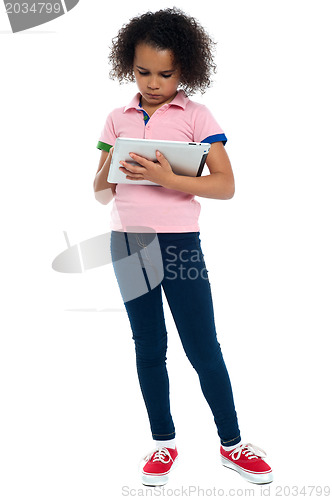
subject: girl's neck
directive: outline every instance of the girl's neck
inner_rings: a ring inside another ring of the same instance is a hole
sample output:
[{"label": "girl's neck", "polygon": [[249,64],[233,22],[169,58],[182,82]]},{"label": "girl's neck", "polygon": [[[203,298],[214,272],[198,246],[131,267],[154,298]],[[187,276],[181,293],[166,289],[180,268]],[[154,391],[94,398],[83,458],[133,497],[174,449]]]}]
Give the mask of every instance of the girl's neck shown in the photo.
[{"label": "girl's neck", "polygon": [[173,97],[167,100],[162,103],[155,106],[152,106],[147,103],[144,103],[142,96],[141,94],[140,101],[141,107],[147,112],[150,117],[152,116],[154,112],[165,104],[169,103],[170,102],[174,99],[178,92],[178,90]]}]

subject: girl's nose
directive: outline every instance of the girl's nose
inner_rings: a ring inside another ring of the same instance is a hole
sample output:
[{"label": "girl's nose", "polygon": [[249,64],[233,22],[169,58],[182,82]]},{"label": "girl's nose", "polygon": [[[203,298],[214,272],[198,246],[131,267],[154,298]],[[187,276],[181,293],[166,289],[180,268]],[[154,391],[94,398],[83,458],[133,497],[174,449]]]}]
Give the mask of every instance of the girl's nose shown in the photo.
[{"label": "girl's nose", "polygon": [[148,87],[151,89],[155,89],[159,88],[159,86],[158,81],[156,77],[152,77],[149,81],[148,83]]}]

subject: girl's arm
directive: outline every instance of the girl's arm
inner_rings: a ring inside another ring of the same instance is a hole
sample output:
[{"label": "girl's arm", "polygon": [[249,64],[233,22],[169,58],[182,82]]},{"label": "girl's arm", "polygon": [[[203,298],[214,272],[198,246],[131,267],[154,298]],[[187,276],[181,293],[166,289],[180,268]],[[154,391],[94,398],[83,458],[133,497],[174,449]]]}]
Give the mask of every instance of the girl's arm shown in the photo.
[{"label": "girl's arm", "polygon": [[95,194],[95,198],[101,203],[105,205],[109,203],[115,195],[117,183],[108,183],[107,180],[113,151],[112,147],[109,152],[102,151],[98,168],[94,181],[93,186]]},{"label": "girl's arm", "polygon": [[206,162],[210,172],[210,175],[199,177],[193,177],[177,175],[171,176],[165,187],[203,197],[217,199],[229,199],[234,196],[235,188],[234,177],[230,161],[222,142],[216,142],[211,145]]},{"label": "girl's arm", "polygon": [[149,180],[167,188],[184,192],[203,197],[218,199],[229,199],[233,197],[235,191],[234,178],[231,165],[229,159],[222,142],[212,143],[206,162],[211,174],[206,176],[198,177],[185,176],[175,174],[166,158],[161,154],[157,152],[157,156],[158,162],[154,162],[134,153],[129,155],[141,166],[135,166],[125,162],[120,162],[123,166],[119,169],[125,173],[127,178],[131,180],[137,180],[144,179]]}]

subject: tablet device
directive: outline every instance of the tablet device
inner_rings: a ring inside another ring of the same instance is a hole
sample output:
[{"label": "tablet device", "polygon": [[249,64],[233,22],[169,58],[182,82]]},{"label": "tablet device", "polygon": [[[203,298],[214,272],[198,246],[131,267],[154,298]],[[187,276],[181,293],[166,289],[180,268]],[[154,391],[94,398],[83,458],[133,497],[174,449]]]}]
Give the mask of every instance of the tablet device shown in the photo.
[{"label": "tablet device", "polygon": [[170,164],[174,173],[178,175],[194,176],[201,176],[203,169],[210,147],[210,143],[203,143],[176,141],[154,140],[146,139],[124,138],[121,137],[116,139],[107,181],[111,183],[139,184],[159,186],[159,184],[146,180],[131,180],[126,178],[126,174],[118,168],[123,166],[118,162],[123,161],[140,166],[129,155],[129,153],[135,153],[157,163],[156,152],[157,149],[163,154]]}]

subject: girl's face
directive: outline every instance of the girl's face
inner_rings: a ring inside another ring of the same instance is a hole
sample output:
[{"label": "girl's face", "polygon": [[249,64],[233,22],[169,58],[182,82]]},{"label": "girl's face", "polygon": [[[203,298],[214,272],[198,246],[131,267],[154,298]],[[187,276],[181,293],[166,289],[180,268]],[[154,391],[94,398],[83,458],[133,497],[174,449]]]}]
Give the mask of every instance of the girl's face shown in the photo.
[{"label": "girl's face", "polygon": [[133,64],[133,69],[137,85],[139,90],[142,95],[142,106],[145,106],[156,109],[164,104],[172,101],[176,94],[178,86],[180,82],[180,69],[174,65],[172,51],[168,50],[158,50],[144,43],[141,43],[136,46]]}]

